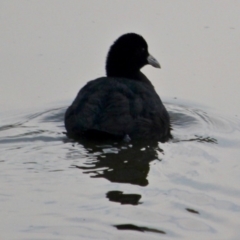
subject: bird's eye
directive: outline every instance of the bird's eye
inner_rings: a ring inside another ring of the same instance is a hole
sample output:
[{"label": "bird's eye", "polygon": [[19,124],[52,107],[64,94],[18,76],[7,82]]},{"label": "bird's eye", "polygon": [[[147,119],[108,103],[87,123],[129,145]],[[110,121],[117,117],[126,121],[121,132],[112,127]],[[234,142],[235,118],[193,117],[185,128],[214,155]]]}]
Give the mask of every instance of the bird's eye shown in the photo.
[{"label": "bird's eye", "polygon": [[142,52],[145,52],[145,48],[142,48]]}]

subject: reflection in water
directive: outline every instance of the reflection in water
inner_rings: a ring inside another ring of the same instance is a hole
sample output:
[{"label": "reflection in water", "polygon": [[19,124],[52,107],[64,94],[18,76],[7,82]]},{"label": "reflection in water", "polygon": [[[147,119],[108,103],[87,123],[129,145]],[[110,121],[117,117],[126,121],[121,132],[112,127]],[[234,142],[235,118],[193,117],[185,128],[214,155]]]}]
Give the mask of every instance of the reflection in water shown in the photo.
[{"label": "reflection in water", "polygon": [[199,212],[193,209],[187,208],[186,209],[187,211],[195,214],[199,214]]},{"label": "reflection in water", "polygon": [[119,230],[133,230],[143,232],[151,232],[163,234],[166,234],[166,232],[152,228],[145,227],[133,225],[134,224],[120,224],[118,225],[113,225]]},{"label": "reflection in water", "polygon": [[157,142],[150,145],[147,143],[136,144],[116,143],[113,145],[100,145],[92,142],[86,141],[82,141],[81,143],[87,151],[90,159],[90,162],[85,163],[85,166],[80,166],[76,165],[76,167],[80,169],[85,170],[84,173],[92,174],[91,177],[98,178],[104,178],[112,182],[129,183],[144,186],[148,185],[147,177],[149,170],[149,163],[154,160],[158,159],[158,153],[163,151],[159,149]]},{"label": "reflection in water", "polygon": [[119,191],[109,191],[106,195],[109,200],[113,202],[118,202],[122,204],[128,204],[135,205],[142,204],[138,201],[141,199],[141,195],[137,194],[123,194],[123,192]]},{"label": "reflection in water", "polygon": [[194,138],[190,138],[185,140],[179,140],[175,139],[174,141],[175,143],[178,142],[182,142],[186,141],[190,142],[193,141],[200,142],[205,143],[203,142],[217,144],[217,139],[215,138],[210,137],[206,136],[206,137],[195,135],[195,137]]}]

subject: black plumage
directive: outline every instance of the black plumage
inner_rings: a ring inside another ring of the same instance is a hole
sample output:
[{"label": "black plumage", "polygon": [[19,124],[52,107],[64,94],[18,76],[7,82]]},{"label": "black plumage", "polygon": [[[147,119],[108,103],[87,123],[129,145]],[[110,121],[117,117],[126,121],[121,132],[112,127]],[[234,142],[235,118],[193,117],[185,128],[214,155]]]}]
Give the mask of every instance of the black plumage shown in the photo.
[{"label": "black plumage", "polygon": [[73,138],[114,138],[132,140],[141,140],[146,139],[164,142],[171,138],[171,128],[169,115],[156,92],[153,86],[146,76],[139,70],[148,63],[156,67],[160,67],[159,63],[148,52],[148,47],[146,42],[140,35],[133,33],[129,33],[118,38],[110,48],[106,62],[106,69],[107,77],[102,77],[87,83],[79,92],[76,98],[66,112],[65,117],[65,125],[68,135]]}]

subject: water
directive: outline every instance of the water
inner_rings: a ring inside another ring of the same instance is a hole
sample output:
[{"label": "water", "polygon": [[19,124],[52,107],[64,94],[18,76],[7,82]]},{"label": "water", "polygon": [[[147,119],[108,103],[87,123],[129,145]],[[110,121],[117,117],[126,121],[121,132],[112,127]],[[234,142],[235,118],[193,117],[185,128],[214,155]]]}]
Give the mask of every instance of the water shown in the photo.
[{"label": "water", "polygon": [[[9,240],[140,239],[207,239],[240,240],[240,169],[239,165],[240,153],[240,103],[240,73],[239,69],[240,55],[240,33],[239,22],[240,2],[235,0],[201,1],[178,1],[130,0],[124,2],[120,0],[82,1],[77,0],[67,1],[60,0],[44,1],[7,1],[1,0],[0,5],[0,80],[1,84],[0,105],[0,239]],[[83,142],[77,143],[70,140],[64,135],[63,116],[66,108],[75,97],[80,88],[88,81],[104,75],[105,60],[109,47],[117,37],[128,32],[135,32],[142,35],[148,43],[150,52],[161,64],[161,71],[147,66],[142,70],[152,82],[165,104],[171,115],[174,139],[164,144],[146,143],[141,145],[109,142],[103,144],[96,142]]]},{"label": "water", "polygon": [[1,172],[0,176],[1,188],[0,192],[1,232],[2,239],[146,239],[239,239],[240,189],[239,185],[240,177],[239,173],[240,141],[240,120],[236,117],[223,116],[208,109],[204,110],[174,99],[166,102],[166,106],[170,113],[172,120],[174,140],[160,145],[155,143],[139,145],[117,142],[100,143],[96,142],[84,142],[78,143],[70,140],[64,135],[63,117],[67,105],[53,107],[49,109],[29,112],[24,114],[5,115],[5,124],[0,125],[0,158]]}]

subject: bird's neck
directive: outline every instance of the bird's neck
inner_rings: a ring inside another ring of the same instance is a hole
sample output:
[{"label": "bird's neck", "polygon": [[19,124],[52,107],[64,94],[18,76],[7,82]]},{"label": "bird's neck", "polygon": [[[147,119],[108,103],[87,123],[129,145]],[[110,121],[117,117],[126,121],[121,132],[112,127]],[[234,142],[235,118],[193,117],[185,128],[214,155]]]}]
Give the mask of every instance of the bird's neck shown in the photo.
[{"label": "bird's neck", "polygon": [[152,85],[151,83],[145,75],[139,70],[135,70],[131,71],[122,69],[112,68],[108,68],[108,65],[106,68],[106,73],[107,77],[124,78],[126,78],[142,82],[150,83],[148,84]]}]

